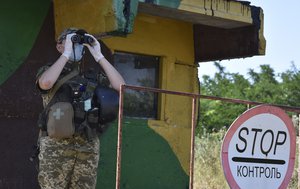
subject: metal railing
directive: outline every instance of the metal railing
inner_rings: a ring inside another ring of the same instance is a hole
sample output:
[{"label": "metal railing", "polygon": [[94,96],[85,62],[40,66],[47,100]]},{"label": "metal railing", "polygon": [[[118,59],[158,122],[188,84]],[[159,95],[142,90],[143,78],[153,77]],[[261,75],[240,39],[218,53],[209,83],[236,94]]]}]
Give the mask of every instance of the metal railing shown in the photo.
[{"label": "metal railing", "polygon": [[[215,96],[210,96],[192,93],[173,91],[161,89],[146,87],[127,85],[121,85],[120,88],[119,108],[118,123],[118,131],[117,152],[116,175],[116,189],[120,189],[121,169],[121,163],[122,141],[122,129],[123,109],[123,105],[124,93],[125,89],[128,89],[140,91],[144,91],[157,93],[161,93],[177,95],[191,97],[192,99],[192,106],[191,129],[191,138],[190,145],[191,143],[190,154],[190,164],[189,168],[190,168],[189,172],[190,176],[189,181],[189,189],[193,189],[193,180],[194,174],[193,170],[194,164],[194,157],[195,135],[195,129],[197,122],[196,118],[197,108],[197,100],[201,98],[203,99],[216,100],[220,100],[226,102],[240,104],[244,104],[248,106],[251,105],[261,105],[266,103],[252,101],[237,99],[217,97]],[[300,107],[296,107],[281,105],[271,104],[267,104],[269,105],[276,106],[283,109],[287,111],[295,112],[300,114]]]}]

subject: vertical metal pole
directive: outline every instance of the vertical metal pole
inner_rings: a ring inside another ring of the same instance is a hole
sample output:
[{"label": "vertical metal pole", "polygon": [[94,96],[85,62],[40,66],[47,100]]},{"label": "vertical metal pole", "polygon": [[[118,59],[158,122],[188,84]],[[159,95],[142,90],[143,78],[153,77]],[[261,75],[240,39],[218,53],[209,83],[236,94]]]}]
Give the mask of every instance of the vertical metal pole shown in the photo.
[{"label": "vertical metal pole", "polygon": [[190,174],[189,185],[189,189],[193,189],[194,170],[194,155],[195,137],[195,128],[197,123],[196,122],[196,113],[197,99],[194,95],[193,99],[192,110],[192,118],[191,135],[191,141],[190,158]]},{"label": "vertical metal pole", "polygon": [[117,150],[117,155],[116,172],[116,189],[119,189],[120,187],[121,169],[121,162],[122,144],[122,127],[123,109],[123,101],[124,89],[124,85],[122,85],[120,86],[119,101],[119,106],[118,123],[118,133]]},{"label": "vertical metal pole", "polygon": [[[300,155],[298,155],[298,189],[300,189]],[[297,129],[299,129],[298,133],[300,137],[300,113],[298,116],[298,124],[299,128]],[[300,144],[298,141],[298,147],[300,153]]]}]

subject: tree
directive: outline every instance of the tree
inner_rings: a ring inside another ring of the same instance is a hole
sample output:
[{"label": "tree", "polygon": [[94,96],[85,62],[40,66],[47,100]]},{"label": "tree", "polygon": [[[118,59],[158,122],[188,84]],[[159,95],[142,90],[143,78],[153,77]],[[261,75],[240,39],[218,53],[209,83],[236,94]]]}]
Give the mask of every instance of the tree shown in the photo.
[{"label": "tree", "polygon": [[[260,65],[260,72],[256,72],[252,69],[249,70],[248,75],[250,76],[247,80],[244,76],[237,73],[232,73],[228,72],[217,62],[214,63],[218,71],[212,78],[206,75],[203,76],[200,85],[200,93],[204,95],[241,99],[266,103],[296,106],[300,106],[300,72],[293,63],[292,69],[280,74],[276,75],[273,69],[268,65]],[[200,99],[200,120],[199,124],[200,128],[197,132],[205,131],[209,132],[216,131],[224,127],[229,127],[236,118],[247,109],[247,106],[239,104],[235,104],[218,101]]]},{"label": "tree", "polygon": [[250,79],[254,82],[251,85],[251,89],[248,94],[247,99],[249,100],[275,104],[283,104],[284,99],[282,97],[284,91],[281,88],[281,83],[279,83],[276,79],[276,75],[274,74],[274,70],[268,65],[262,65],[260,66],[261,72],[259,73],[254,72],[254,70],[250,69],[248,73],[250,75]]},{"label": "tree", "polygon": [[298,70],[292,61],[292,65],[291,69],[281,74],[282,84],[281,89],[284,93],[283,94],[283,98],[286,99],[285,102],[286,105],[293,106],[300,106],[300,73],[299,68]]},{"label": "tree", "polygon": [[[206,95],[216,96],[220,97],[237,98],[244,99],[250,89],[251,85],[249,81],[247,80],[241,75],[237,73],[231,73],[225,72],[225,68],[221,66],[218,62],[213,63],[217,67],[218,71],[212,79],[208,75],[203,76],[203,82],[200,82],[200,93]],[[244,105],[237,105],[229,103],[225,103],[221,101],[216,101],[206,100],[200,99],[200,128],[208,132],[216,131],[223,127],[228,127],[241,112],[245,111],[247,107]],[[201,131],[197,131],[198,133],[202,131],[200,130]]]}]

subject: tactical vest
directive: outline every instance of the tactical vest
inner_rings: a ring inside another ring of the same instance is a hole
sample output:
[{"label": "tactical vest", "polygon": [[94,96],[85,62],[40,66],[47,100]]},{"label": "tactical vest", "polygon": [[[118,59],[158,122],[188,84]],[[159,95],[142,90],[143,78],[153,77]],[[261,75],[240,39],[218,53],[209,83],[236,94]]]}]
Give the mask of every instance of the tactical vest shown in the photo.
[{"label": "tactical vest", "polygon": [[[68,65],[70,67],[65,67],[53,88],[43,94],[42,95],[44,108],[43,112],[39,115],[38,125],[42,130],[47,131],[48,135],[57,138],[66,138],[70,137],[75,133],[85,133],[88,138],[92,130],[98,127],[100,123],[100,106],[98,98],[95,95],[95,90],[100,87],[107,88],[108,86],[108,79],[103,73],[99,74],[92,70],[90,70],[84,74],[79,73],[64,81],[57,89],[55,85],[56,85],[71,73],[78,70],[78,66]],[[56,89],[53,95],[53,89]]]}]

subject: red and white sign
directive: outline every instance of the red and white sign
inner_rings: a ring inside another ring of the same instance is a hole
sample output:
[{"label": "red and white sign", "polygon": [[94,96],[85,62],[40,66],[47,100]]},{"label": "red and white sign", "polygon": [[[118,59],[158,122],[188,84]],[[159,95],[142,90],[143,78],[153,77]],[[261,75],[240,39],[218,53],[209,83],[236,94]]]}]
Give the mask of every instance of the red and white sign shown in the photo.
[{"label": "red and white sign", "polygon": [[296,138],[292,121],[282,109],[276,107],[265,105],[261,105],[248,110],[235,120],[227,132],[222,145],[222,162],[224,173],[228,183],[232,189],[283,189],[287,187],[293,172],[295,160]]}]

